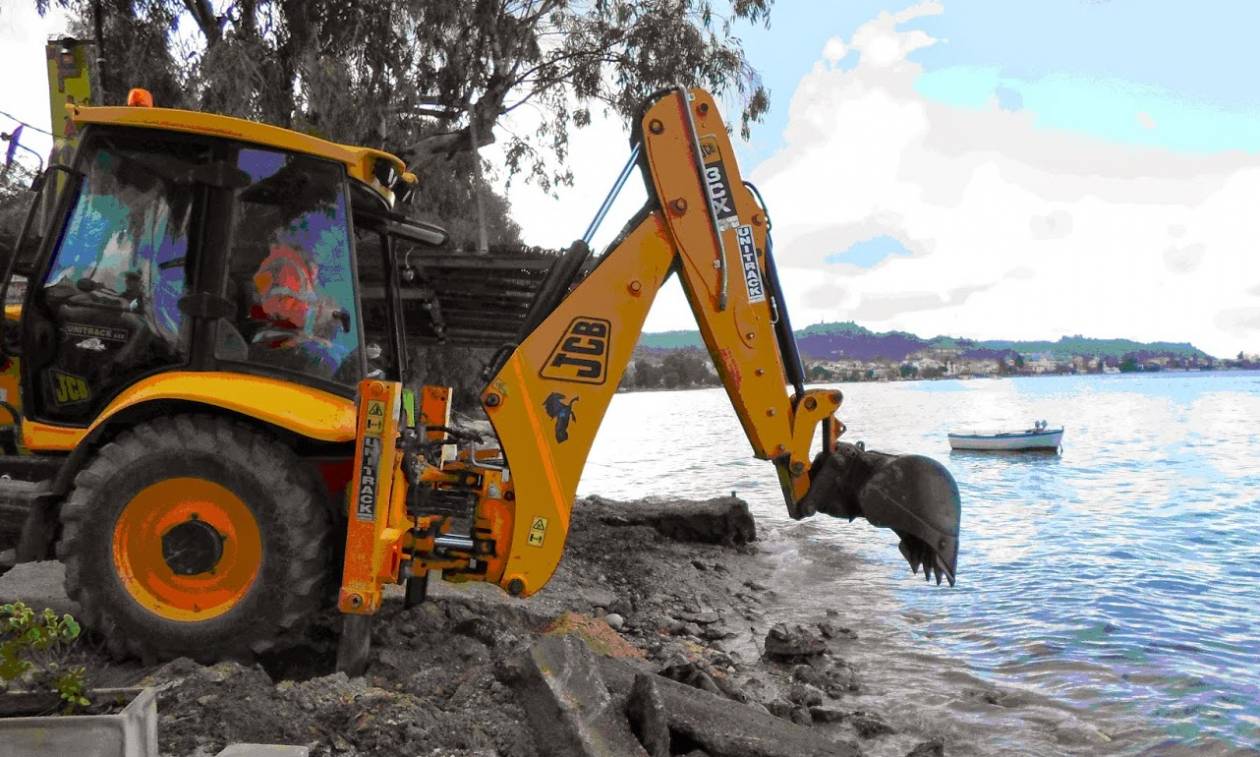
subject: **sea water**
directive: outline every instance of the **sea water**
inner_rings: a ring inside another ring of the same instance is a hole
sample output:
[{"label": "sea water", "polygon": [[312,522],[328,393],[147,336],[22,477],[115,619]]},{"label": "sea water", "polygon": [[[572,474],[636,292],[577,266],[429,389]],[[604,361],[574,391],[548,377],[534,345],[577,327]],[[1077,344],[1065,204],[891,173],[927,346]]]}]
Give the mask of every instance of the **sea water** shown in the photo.
[{"label": "sea water", "polygon": [[[846,441],[865,441],[869,449],[927,454],[946,464],[957,480],[964,503],[957,587],[936,587],[910,575],[890,531],[820,516],[794,523],[786,514],[771,463],[755,459],[722,389],[624,394],[615,397],[595,444],[579,493],[621,498],[652,496],[706,498],[737,491],[758,517],[763,555],[775,571],[770,613],[785,620],[817,621],[829,607],[860,636],[844,653],[861,671],[865,687],[850,705],[870,704],[904,729],[937,734],[968,754],[1249,754],[1260,749],[1260,372],[1166,373],[841,384]],[[965,428],[1024,428],[1041,419],[1066,428],[1061,454],[950,452],[946,433]],[[867,751],[894,753],[906,745],[895,740]]]}]

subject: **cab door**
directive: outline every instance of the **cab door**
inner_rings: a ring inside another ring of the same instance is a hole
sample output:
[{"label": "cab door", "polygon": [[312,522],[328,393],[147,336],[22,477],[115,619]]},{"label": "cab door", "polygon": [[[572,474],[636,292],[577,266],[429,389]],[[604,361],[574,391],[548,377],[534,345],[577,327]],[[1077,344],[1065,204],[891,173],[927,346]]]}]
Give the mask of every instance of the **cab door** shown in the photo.
[{"label": "cab door", "polygon": [[89,422],[117,392],[148,374],[187,362],[190,336],[178,303],[188,288],[188,260],[201,187],[189,178],[210,159],[211,148],[206,144],[150,132],[129,132],[89,136],[76,164],[82,176],[59,235],[55,238],[46,268],[31,284],[23,314],[23,352],[28,404],[36,418],[75,425]]},{"label": "cab door", "polygon": [[263,374],[352,397],[365,369],[353,241],[344,166],[322,158],[268,148],[243,145],[236,151],[233,168],[241,173],[242,185],[231,194],[233,226],[225,262],[224,297],[232,314],[218,321],[214,355],[220,369]]}]

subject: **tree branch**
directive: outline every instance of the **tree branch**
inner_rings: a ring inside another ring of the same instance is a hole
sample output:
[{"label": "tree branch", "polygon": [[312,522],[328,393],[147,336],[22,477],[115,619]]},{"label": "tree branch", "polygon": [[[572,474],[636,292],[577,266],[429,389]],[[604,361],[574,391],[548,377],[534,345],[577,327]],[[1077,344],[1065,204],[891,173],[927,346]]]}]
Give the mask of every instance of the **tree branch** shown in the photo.
[{"label": "tree branch", "polygon": [[222,40],[222,29],[221,24],[212,7],[209,0],[183,0],[183,4],[195,20],[205,39],[209,49]]}]

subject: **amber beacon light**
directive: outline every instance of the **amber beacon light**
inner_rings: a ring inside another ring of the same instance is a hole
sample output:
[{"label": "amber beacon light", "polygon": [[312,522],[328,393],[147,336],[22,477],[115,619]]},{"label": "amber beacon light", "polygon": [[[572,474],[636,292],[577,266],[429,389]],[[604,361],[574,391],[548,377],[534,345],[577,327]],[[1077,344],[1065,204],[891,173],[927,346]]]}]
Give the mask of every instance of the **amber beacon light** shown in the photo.
[{"label": "amber beacon light", "polygon": [[127,105],[133,107],[154,107],[152,94],[147,90],[142,88],[132,88],[129,92],[127,98]]}]

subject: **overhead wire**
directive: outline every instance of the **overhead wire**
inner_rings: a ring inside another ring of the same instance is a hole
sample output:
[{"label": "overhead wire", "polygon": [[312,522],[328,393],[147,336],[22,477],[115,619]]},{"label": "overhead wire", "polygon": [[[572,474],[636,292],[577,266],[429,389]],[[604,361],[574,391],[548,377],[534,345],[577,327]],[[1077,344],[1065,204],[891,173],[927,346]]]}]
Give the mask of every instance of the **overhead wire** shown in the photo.
[{"label": "overhead wire", "polygon": [[0,110],[0,116],[3,116],[12,120],[26,128],[39,132],[48,136],[55,136],[52,132],[27,122],[5,111]]}]

